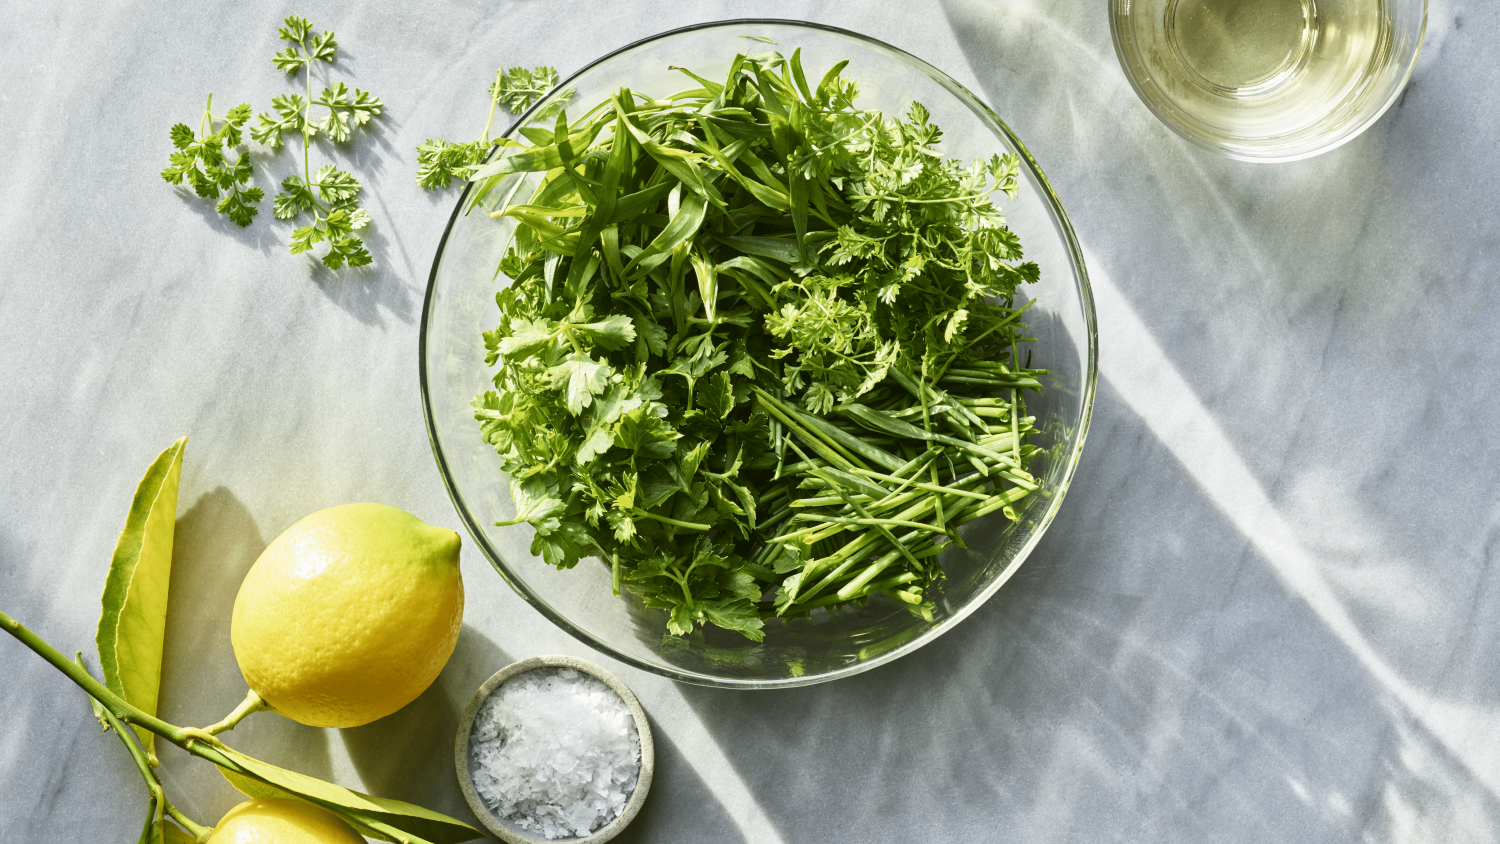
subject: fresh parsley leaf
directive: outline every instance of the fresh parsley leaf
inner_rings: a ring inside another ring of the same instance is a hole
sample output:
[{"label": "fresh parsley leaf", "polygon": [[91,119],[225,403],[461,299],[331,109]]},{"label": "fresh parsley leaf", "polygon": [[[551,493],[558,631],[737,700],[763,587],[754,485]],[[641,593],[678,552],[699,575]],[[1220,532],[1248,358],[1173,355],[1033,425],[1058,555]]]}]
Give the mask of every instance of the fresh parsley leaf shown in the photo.
[{"label": "fresh parsley leaf", "polygon": [[563,392],[565,407],[576,416],[593,402],[593,397],[606,389],[612,369],[605,361],[593,359],[578,351],[563,362],[550,368],[549,373],[553,387]]},{"label": "fresh parsley leaf", "polygon": [[628,315],[614,314],[601,321],[581,324],[569,324],[568,331],[573,335],[611,351],[619,351],[632,343],[636,335],[632,319]]}]

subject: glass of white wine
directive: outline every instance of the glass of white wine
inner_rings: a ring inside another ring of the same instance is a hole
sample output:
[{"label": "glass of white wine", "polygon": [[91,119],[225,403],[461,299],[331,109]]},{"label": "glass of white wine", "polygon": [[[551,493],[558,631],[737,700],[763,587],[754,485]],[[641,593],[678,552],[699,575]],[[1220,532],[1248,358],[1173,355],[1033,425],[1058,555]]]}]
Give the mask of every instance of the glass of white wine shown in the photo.
[{"label": "glass of white wine", "polygon": [[1316,155],[1348,141],[1379,118],[1397,98],[1410,76],[1425,32],[1427,0],[1110,0],[1111,26],[1116,51],[1129,80],[1144,102],[1171,128],[1192,141],[1246,161],[1288,161]]}]

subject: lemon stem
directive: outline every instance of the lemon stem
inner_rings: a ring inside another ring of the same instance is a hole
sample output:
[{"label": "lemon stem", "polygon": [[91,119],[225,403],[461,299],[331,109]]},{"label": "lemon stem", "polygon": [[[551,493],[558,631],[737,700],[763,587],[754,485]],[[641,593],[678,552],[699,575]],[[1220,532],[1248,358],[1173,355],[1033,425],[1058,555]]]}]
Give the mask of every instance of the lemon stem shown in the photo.
[{"label": "lemon stem", "polygon": [[213,832],[214,827],[206,827],[195,822],[181,813],[176,806],[168,802],[165,807],[170,817],[194,837],[195,841],[201,843],[206,842]]},{"label": "lemon stem", "polygon": [[231,730],[249,714],[270,708],[256,691],[252,689],[241,703],[227,716],[222,720],[202,730],[211,736]]}]

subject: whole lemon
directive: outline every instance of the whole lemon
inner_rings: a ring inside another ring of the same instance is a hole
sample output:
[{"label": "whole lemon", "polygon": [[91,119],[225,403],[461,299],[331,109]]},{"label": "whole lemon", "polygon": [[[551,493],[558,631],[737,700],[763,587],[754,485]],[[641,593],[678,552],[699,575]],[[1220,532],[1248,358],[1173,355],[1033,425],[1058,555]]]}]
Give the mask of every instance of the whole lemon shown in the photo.
[{"label": "whole lemon", "polygon": [[453,651],[462,622],[463,592],[459,563],[460,536],[451,530],[430,525],[395,507],[368,503],[338,506],[310,514],[287,529],[265,549],[245,577],[235,601],[230,639],[246,683],[273,710],[301,723],[321,727],[356,727],[393,713],[420,695],[436,678]]},{"label": "whole lemon", "polygon": [[208,844],[365,844],[365,840],[338,815],[313,803],[287,798],[265,798],[251,800],[237,805],[224,815],[208,840]]}]

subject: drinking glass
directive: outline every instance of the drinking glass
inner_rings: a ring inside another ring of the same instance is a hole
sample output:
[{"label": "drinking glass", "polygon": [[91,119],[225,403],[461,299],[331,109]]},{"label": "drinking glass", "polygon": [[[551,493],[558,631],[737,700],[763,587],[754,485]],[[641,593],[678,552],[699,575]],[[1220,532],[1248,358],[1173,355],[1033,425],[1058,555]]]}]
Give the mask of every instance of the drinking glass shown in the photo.
[{"label": "drinking glass", "polygon": [[1373,123],[1396,101],[1411,74],[1425,32],[1426,0],[1110,0],[1111,26],[1116,51],[1128,79],[1147,106],[1172,129],[1192,141],[1246,161],[1286,161],[1309,157],[1344,144]]}]

